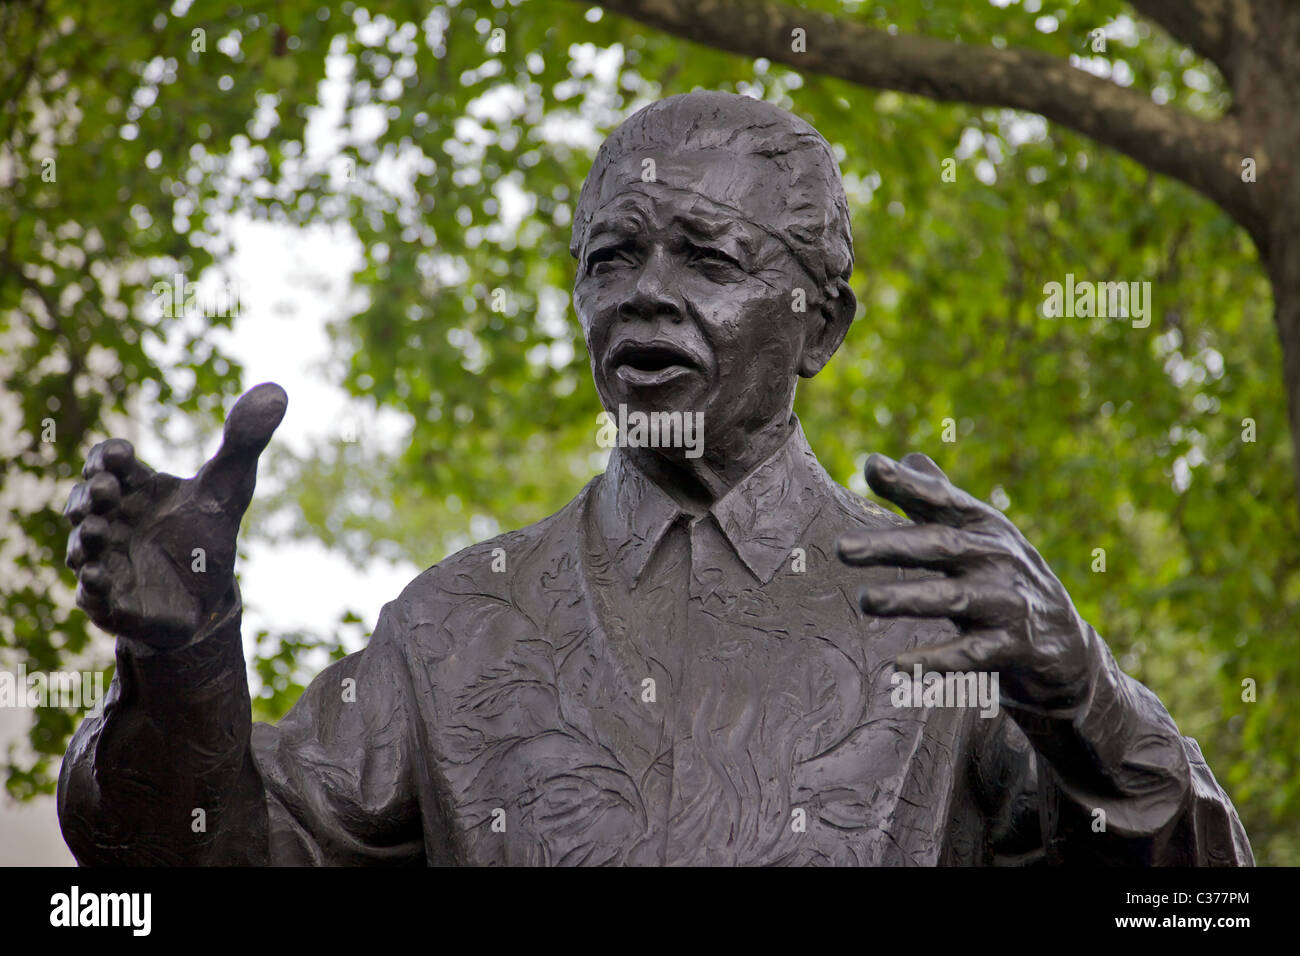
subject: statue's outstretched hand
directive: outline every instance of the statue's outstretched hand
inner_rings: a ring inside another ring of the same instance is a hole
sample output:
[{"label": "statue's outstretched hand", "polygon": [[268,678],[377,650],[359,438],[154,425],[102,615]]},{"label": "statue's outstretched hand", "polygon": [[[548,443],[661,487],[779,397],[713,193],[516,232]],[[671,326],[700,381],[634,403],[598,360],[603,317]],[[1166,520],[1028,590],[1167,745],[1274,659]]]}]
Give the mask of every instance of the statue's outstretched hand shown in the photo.
[{"label": "statue's outstretched hand", "polygon": [[191,480],[154,471],[136,459],[131,443],[113,438],[94,446],[88,456],[81,482],[73,488],[65,512],[72,525],[65,561],[78,574],[77,603],[105,631],[162,648],[183,644],[233,600],[237,530],[254,492],[258,459],[286,411],[287,395],[277,384],[264,383],[243,394],[226,419],[221,447]]},{"label": "statue's outstretched hand", "polygon": [[924,671],[998,671],[1000,691],[1017,702],[1045,709],[1069,708],[1080,702],[1088,692],[1090,647],[1087,626],[1076,612],[1068,593],[1033,546],[1001,512],[953,485],[939,467],[926,456],[915,452],[896,462],[880,454],[870,455],[864,473],[874,492],[899,505],[916,524],[847,535],[838,541],[840,559],[851,565],[933,569],[946,575],[874,585],[858,594],[863,612],[880,616],[947,617],[957,625],[962,637],[947,644],[918,648],[897,658],[897,667],[907,671],[919,663]]}]

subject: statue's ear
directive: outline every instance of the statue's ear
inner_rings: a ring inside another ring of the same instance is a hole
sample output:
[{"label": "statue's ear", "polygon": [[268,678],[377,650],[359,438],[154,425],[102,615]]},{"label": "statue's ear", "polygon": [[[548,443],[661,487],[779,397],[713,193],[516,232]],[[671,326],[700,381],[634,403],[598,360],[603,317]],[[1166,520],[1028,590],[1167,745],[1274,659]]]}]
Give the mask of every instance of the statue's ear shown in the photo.
[{"label": "statue's ear", "polygon": [[808,330],[798,368],[798,375],[809,379],[821,371],[841,344],[855,315],[857,300],[847,281],[840,277],[836,281],[838,293],[834,298],[826,298],[815,312],[809,313]]}]

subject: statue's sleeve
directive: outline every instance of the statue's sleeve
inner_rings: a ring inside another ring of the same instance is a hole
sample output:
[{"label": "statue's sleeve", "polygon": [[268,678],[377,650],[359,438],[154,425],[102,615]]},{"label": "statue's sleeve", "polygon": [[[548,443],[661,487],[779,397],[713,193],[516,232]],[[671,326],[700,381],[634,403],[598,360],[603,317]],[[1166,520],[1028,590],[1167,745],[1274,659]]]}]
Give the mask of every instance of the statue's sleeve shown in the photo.
[{"label": "statue's sleeve", "polygon": [[403,643],[402,615],[396,602],[385,607],[368,648],[331,665],[312,682],[290,713],[277,725],[253,724],[240,633],[241,606],[237,596],[233,608],[180,648],[160,652],[119,638],[116,672],[101,714],[85,718],[74,735],[60,773],[58,807],[64,838],[82,865],[236,865],[425,862],[412,767],[413,711]]},{"label": "statue's sleeve", "polygon": [[405,648],[407,633],[399,601],[386,605],[367,648],[332,664],[315,678],[289,713],[276,725],[257,723],[252,732],[252,760],[265,787],[269,829],[268,856],[271,865],[425,865],[426,857],[417,780],[425,779],[415,771],[421,762],[418,702],[413,690]]},{"label": "statue's sleeve", "polygon": [[988,799],[990,842],[995,862],[1148,866],[1250,866],[1254,862],[1245,831],[1231,802],[1211,773],[1194,738],[1181,736],[1173,720],[1153,692],[1123,672],[1095,632],[1089,632],[1095,650],[1092,687],[1088,698],[1070,711],[1042,712],[1003,698],[1003,711],[976,731],[974,755],[978,786]]}]

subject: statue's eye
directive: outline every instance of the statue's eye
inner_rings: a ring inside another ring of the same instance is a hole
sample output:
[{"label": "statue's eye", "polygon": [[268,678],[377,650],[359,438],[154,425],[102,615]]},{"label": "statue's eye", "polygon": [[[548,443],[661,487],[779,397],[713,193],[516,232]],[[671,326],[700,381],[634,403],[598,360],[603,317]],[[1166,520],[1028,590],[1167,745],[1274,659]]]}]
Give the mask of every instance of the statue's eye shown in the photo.
[{"label": "statue's eye", "polygon": [[587,271],[594,276],[607,271],[612,268],[628,265],[631,261],[630,257],[624,249],[618,246],[610,246],[593,252],[587,259]]},{"label": "statue's eye", "polygon": [[714,248],[694,246],[689,250],[689,260],[691,264],[714,270],[736,270],[741,268],[739,263],[722,251]]}]

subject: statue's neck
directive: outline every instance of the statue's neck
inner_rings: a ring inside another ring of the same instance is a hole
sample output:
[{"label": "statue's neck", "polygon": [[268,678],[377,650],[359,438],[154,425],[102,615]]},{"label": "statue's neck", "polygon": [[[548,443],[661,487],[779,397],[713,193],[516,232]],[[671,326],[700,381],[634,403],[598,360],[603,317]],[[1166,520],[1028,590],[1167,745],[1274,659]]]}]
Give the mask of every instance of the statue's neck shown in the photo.
[{"label": "statue's neck", "polygon": [[753,431],[737,431],[734,438],[719,439],[711,435],[704,443],[704,452],[697,458],[687,458],[682,449],[639,447],[625,449],[626,453],[647,476],[676,499],[683,509],[694,514],[702,514],[756,467],[778,452],[792,434],[795,424],[793,416],[786,412]]}]

